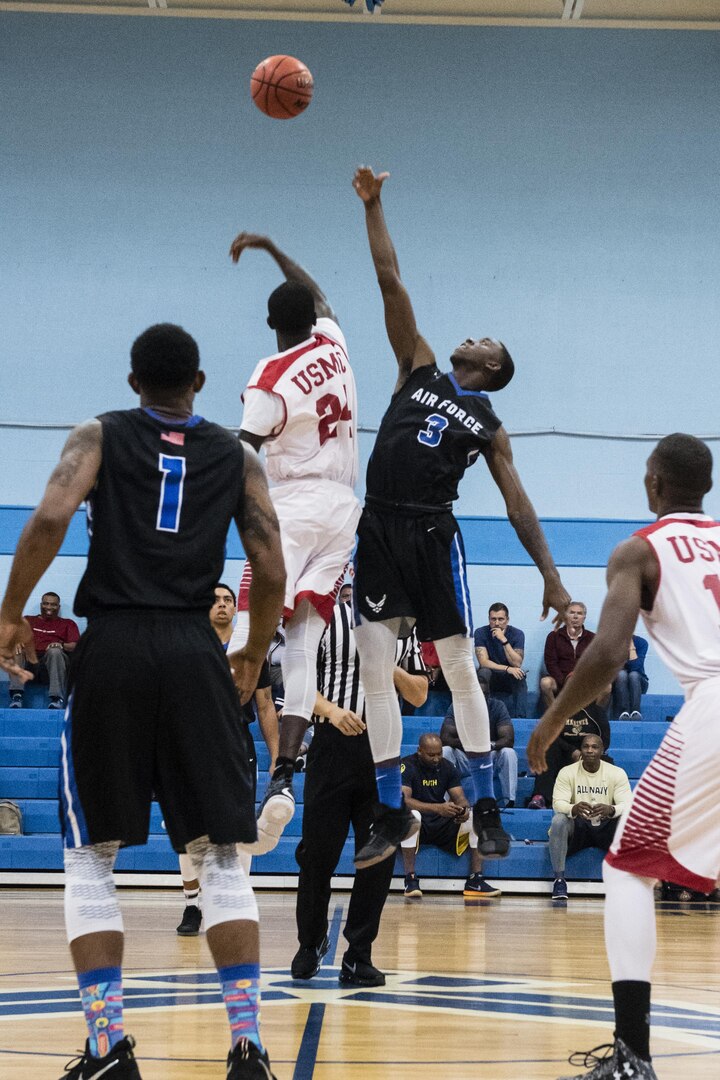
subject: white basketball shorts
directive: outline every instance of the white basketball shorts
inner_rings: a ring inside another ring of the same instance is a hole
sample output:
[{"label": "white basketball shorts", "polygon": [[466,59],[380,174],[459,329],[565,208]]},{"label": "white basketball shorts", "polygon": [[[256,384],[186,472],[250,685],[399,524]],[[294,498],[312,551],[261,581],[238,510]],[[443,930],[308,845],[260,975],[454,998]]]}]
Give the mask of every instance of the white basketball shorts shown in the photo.
[{"label": "white basketball shorts", "polygon": [[659,748],[638,782],[629,807],[619,824],[613,844],[606,858],[613,867],[647,877],[668,881],[708,894],[714,889],[720,868],[720,715],[720,679],[714,678],[699,682],[670,726]]}]

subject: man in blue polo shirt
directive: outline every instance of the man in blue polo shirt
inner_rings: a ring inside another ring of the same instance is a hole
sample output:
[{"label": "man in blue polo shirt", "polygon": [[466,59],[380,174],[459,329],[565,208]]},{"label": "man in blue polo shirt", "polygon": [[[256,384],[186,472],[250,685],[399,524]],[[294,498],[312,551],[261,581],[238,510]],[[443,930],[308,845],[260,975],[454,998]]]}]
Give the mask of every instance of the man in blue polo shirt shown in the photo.
[{"label": "man in blue polo shirt", "polygon": [[509,611],[505,604],[499,602],[491,605],[488,612],[489,624],[475,630],[474,639],[475,649],[480,668],[489,679],[489,694],[505,703],[511,717],[527,717],[527,679],[523,664],[524,658],[525,636],[522,630],[509,625]]}]

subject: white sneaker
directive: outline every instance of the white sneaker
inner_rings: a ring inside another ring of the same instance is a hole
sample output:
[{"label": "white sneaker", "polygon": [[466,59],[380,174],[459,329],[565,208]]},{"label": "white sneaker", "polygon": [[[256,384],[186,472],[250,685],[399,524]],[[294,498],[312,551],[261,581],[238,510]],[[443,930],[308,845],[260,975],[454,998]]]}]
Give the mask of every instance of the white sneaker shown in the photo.
[{"label": "white sneaker", "polygon": [[255,842],[238,845],[245,851],[254,855],[266,854],[277,846],[285,827],[293,817],[295,810],[295,800],[291,781],[279,778],[270,781],[258,815],[257,826],[258,838]]}]

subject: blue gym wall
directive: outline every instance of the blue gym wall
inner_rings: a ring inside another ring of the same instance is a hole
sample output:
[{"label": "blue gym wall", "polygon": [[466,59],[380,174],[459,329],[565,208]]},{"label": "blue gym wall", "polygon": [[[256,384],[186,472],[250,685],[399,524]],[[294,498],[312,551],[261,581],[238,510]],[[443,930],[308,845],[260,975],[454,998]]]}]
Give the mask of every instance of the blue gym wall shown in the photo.
[{"label": "blue gym wall", "polygon": [[[356,163],[390,170],[385,211],[421,327],[442,361],[465,336],[489,333],[506,341],[516,360],[517,378],[494,402],[510,432],[549,430],[618,435],[619,439],[517,434],[513,444],[520,472],[540,515],[568,523],[550,532],[570,591],[587,602],[593,626],[604,590],[592,519],[629,522],[646,517],[641,473],[650,445],[636,436],[679,430],[718,435],[720,273],[717,183],[720,172],[720,35],[710,32],[384,26],[381,19],[328,24],[0,13],[0,18],[0,343],[2,422],[64,424],[134,402],[125,382],[129,343],[148,323],[179,321],[198,338],[209,379],[198,409],[223,424],[239,424],[241,388],[256,359],[274,348],[262,314],[266,295],[280,279],[267,256],[250,252],[236,269],[226,256],[231,238],[242,228],[267,232],[314,273],[336,307],[348,338],[358,382],[361,426],[377,427],[392,387],[393,368],[366,243],[361,206],[349,184]],[[528,663],[536,676],[546,627],[538,625],[540,579],[525,565],[494,566],[486,542],[470,575],[478,623],[491,600],[507,599],[515,623],[530,630]],[[249,74],[259,58],[282,51],[303,57],[316,77],[316,96],[307,115],[281,123],[263,117],[249,101]],[[33,505],[62,444],[64,432],[0,428],[0,506]],[[466,476],[458,511],[467,516],[502,516],[503,506],[481,463]],[[70,554],[60,559],[38,588],[55,587],[69,607],[82,559]],[[652,659],[652,690],[671,693],[676,684]],[[0,511],[0,535],[12,534],[12,511]],[[504,547],[493,522],[476,528]],[[7,545],[0,554],[0,585],[10,564]],[[363,465],[374,436],[359,438]],[[720,500],[714,494],[706,506],[718,515]]]}]

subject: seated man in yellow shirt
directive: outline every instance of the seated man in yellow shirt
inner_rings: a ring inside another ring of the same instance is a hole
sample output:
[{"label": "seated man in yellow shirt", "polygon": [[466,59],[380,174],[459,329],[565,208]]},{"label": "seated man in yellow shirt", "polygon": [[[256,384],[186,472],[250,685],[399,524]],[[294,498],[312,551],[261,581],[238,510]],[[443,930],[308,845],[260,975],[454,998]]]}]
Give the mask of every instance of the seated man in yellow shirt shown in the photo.
[{"label": "seated man in yellow shirt", "polygon": [[606,852],[610,848],[620,816],[630,801],[631,789],[627,775],[624,770],[603,760],[604,744],[598,735],[588,735],[583,739],[580,749],[580,760],[561,769],[556,779],[553,791],[553,807],[554,813],[549,832],[549,850],[555,879],[552,894],[552,900],[562,905],[567,905],[568,891],[565,876],[566,857],[588,847],[594,847]]}]

